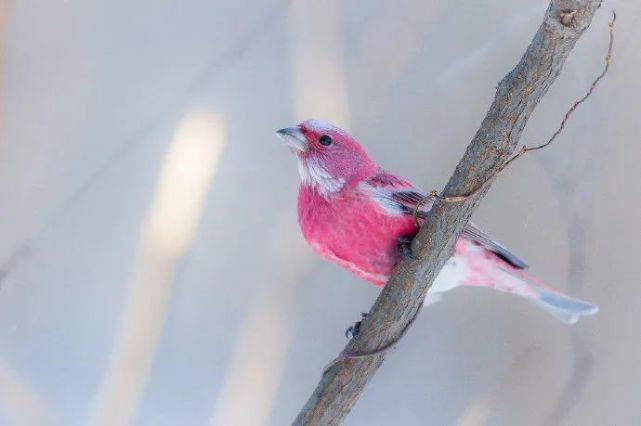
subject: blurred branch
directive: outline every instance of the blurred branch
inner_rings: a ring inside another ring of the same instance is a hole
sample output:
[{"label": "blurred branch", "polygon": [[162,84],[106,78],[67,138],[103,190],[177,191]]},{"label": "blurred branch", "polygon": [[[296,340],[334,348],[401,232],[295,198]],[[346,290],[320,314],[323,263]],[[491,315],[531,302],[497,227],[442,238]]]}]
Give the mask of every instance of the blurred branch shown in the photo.
[{"label": "blurred branch", "polygon": [[[541,163],[547,171],[551,186],[556,196],[564,218],[568,244],[568,264],[567,287],[575,296],[581,296],[585,285],[589,282],[588,272],[588,246],[590,238],[590,227],[596,193],[595,188],[603,171],[603,167],[593,167],[593,158],[604,158],[608,148],[606,139],[600,137],[590,127],[582,131],[582,150],[574,149],[571,164],[554,157],[548,157]],[[553,426],[567,423],[567,419],[583,396],[594,370],[594,356],[587,329],[582,327],[572,327],[570,338],[572,350],[570,354],[571,360],[570,374],[566,381],[561,393],[545,418],[543,425]],[[598,123],[596,112],[592,111],[592,128]],[[620,41],[618,49],[620,53],[622,48]]]},{"label": "blurred branch", "polygon": [[[0,266],[0,291],[2,285],[8,277],[20,264],[31,256],[35,243],[39,240],[51,229],[55,228],[96,186],[113,167],[118,164],[140,145],[150,139],[145,137],[160,125],[172,120],[175,114],[203,90],[203,85],[210,84],[240,61],[277,22],[283,11],[294,0],[278,0],[275,5],[267,10],[248,31],[237,40],[226,44],[227,48],[210,62],[189,81],[181,94],[154,116],[122,141],[100,165],[90,173],[86,180],[79,185],[68,198],[62,201],[54,210],[52,215],[45,219],[43,223],[35,232],[20,243]],[[0,13],[5,3],[0,0]]]},{"label": "blurred branch", "polygon": [[499,82],[495,98],[484,120],[442,193],[445,198],[471,194],[459,203],[451,203],[438,198],[413,243],[414,259],[404,259],[398,266],[361,326],[358,338],[350,341],[342,353],[325,371],[318,386],[293,424],[337,424],[347,415],[358,399],[366,384],[383,362],[386,354],[405,333],[419,312],[427,291],[445,263],[451,256],[459,234],[469,219],[474,209],[491,185],[492,179],[512,156],[531,113],[560,73],[565,62],[576,42],[587,28],[602,0],[552,0],[545,14],[543,22],[518,65]]}]

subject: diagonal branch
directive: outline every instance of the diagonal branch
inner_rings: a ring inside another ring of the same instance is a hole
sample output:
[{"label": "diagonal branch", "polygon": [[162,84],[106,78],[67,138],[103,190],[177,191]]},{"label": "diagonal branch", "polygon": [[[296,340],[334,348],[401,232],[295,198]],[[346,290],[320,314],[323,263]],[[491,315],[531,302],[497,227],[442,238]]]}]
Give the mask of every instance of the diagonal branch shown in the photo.
[{"label": "diagonal branch", "polygon": [[352,339],[339,358],[326,369],[319,384],[294,422],[295,425],[318,424],[338,424],[349,412],[358,399],[366,384],[383,362],[388,348],[393,346],[407,330],[420,310],[426,293],[443,266],[450,257],[459,234],[469,219],[474,209],[490,187],[492,179],[511,157],[517,145],[524,127],[532,112],[557,77],[576,42],[587,28],[602,0],[551,0],[542,23],[527,50],[515,68],[499,83],[495,98],[481,125],[445,188],[442,197],[456,197],[462,194],[472,194],[458,203],[449,203],[441,198],[436,201],[413,243],[414,259],[401,261],[360,328],[358,339]]}]

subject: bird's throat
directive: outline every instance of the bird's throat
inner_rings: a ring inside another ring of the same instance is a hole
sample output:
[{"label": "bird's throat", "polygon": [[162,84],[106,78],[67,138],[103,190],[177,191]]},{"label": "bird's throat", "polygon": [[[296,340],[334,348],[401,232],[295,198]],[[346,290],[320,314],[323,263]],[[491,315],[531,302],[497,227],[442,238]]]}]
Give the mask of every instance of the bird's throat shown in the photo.
[{"label": "bird's throat", "polygon": [[305,157],[298,157],[298,167],[302,184],[309,186],[315,189],[326,198],[331,195],[339,191],[344,187],[346,182],[345,179],[333,177],[316,159]]}]

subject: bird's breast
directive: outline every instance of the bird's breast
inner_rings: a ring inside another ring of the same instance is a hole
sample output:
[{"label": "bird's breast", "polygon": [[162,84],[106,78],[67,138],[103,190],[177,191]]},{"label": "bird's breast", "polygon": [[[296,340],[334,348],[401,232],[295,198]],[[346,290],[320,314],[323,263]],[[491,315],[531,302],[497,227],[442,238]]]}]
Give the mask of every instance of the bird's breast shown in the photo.
[{"label": "bird's breast", "polygon": [[389,214],[367,193],[355,188],[343,190],[326,198],[313,188],[301,185],[298,202],[298,219],[304,237],[311,247],[323,257],[339,264],[375,284],[384,284],[398,259],[397,240],[403,236],[413,236],[416,232],[416,227],[411,217]]}]

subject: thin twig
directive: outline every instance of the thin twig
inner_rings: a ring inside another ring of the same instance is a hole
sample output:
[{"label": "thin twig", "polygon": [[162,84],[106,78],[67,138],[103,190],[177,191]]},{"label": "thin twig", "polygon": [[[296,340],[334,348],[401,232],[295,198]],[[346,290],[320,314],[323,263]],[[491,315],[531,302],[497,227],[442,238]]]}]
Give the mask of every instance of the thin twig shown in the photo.
[{"label": "thin twig", "polygon": [[605,64],[601,73],[595,78],[587,92],[579,99],[575,101],[571,107],[566,113],[558,128],[546,142],[533,147],[522,146],[519,151],[510,158],[501,166],[487,179],[483,183],[473,190],[465,194],[456,196],[445,196],[441,195],[435,190],[431,191],[430,195],[419,202],[415,207],[413,211],[413,216],[414,220],[418,225],[418,215],[420,207],[428,201],[434,198],[437,198],[449,203],[456,203],[464,201],[480,192],[491,181],[501,172],[517,159],[525,155],[526,153],[546,148],[562,133],[568,120],[579,106],[587,100],[592,94],[600,82],[605,76],[609,70],[612,57],[612,53],[614,40],[614,26],[617,18],[616,11],[612,10],[612,18],[608,25],[609,27],[609,41],[607,53],[605,57]]},{"label": "thin twig", "polygon": [[348,359],[360,359],[372,357],[389,351],[404,337],[421,312],[421,309],[418,309],[413,316],[400,333],[397,338],[392,340],[383,346],[375,350],[361,353],[350,352],[345,349],[339,355],[339,356],[329,363],[324,369],[323,374],[336,365]]}]

